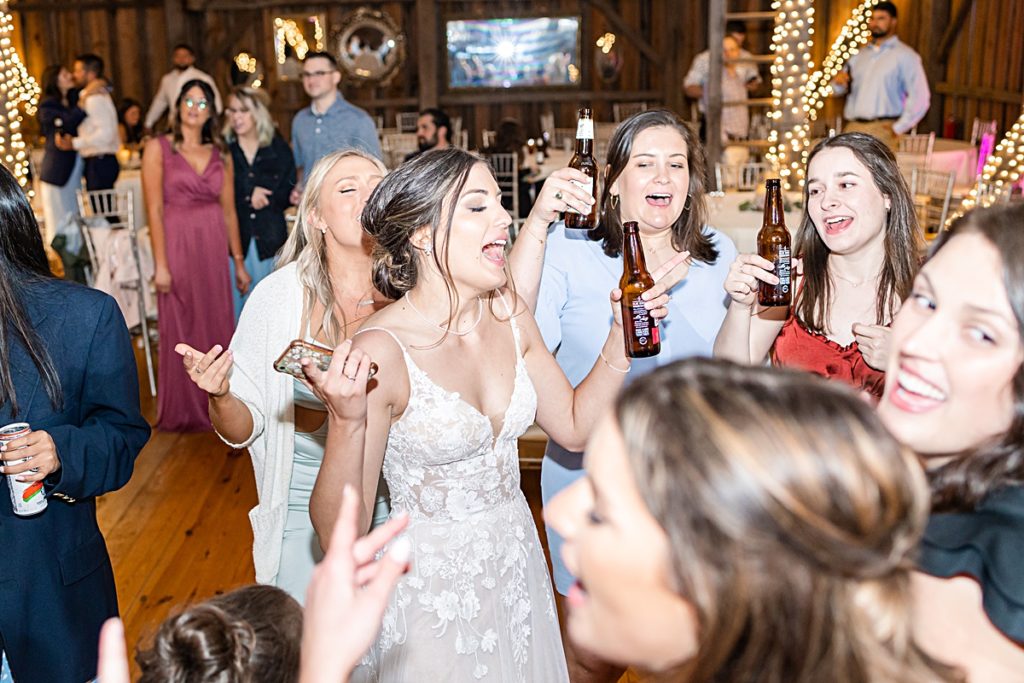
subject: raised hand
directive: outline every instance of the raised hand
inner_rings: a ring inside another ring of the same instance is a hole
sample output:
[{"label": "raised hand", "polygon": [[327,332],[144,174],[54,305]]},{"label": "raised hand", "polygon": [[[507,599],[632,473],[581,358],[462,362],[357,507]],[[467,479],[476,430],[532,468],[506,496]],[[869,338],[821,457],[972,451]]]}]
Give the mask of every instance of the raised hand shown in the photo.
[{"label": "raised hand", "polygon": [[[325,557],[314,569],[307,591],[301,652],[300,683],[335,683],[346,680],[378,633],[387,603],[402,574],[408,569],[412,546],[407,538],[393,540],[408,524],[408,516],[403,514],[395,515],[386,523],[362,538],[358,537],[359,498],[354,489],[347,485],[343,490],[339,516],[332,533]],[[393,541],[391,548],[376,560],[384,546]]]},{"label": "raised hand", "polygon": [[579,170],[570,168],[563,168],[552,173],[545,181],[538,194],[530,215],[539,219],[546,224],[552,223],[558,219],[558,215],[569,209],[573,209],[587,215],[597,199],[572,181],[588,185],[592,182],[591,178]]},{"label": "raised hand", "polygon": [[217,398],[224,396],[230,391],[229,374],[233,364],[233,355],[231,350],[224,351],[223,347],[218,344],[213,347],[205,354],[184,343],[180,343],[175,346],[175,352],[183,357],[183,365],[190,379],[200,388],[211,396]]}]

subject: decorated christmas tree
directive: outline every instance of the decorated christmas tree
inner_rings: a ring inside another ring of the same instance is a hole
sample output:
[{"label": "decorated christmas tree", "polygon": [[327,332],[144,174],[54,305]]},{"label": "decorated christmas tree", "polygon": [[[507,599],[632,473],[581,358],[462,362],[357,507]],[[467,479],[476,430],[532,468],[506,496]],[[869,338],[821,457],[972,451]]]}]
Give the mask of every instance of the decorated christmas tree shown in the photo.
[{"label": "decorated christmas tree", "polygon": [[0,161],[15,174],[22,186],[27,186],[28,153],[21,133],[22,109],[29,115],[34,115],[40,93],[39,85],[27,72],[19,56],[12,43],[13,17],[9,12],[7,0],[0,0]]}]

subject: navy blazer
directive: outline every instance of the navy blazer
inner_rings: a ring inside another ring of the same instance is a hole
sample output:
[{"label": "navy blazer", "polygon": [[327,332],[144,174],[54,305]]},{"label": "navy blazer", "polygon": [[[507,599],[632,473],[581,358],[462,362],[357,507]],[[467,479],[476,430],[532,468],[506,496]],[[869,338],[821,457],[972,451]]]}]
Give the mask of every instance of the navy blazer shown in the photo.
[{"label": "navy blazer", "polygon": [[56,118],[62,119],[64,132],[74,136],[77,132],[78,125],[85,119],[85,112],[76,106],[77,98],[77,91],[72,91],[69,95],[69,106],[65,106],[59,98],[49,97],[40,102],[37,115],[39,121],[41,134],[45,137],[45,151],[39,174],[40,180],[51,185],[62,186],[68,182],[78,155],[76,151],[67,151],[57,148],[55,142]]},{"label": "navy blazer", "polygon": [[[150,428],[140,413],[138,377],[133,349],[124,319],[113,299],[102,292],[57,279],[36,279],[21,283],[17,295],[57,370],[64,396],[62,408],[54,409],[39,374],[21,342],[11,342],[9,365],[19,407],[16,417],[9,402],[0,408],[0,425],[27,421],[35,431],[46,431],[54,441],[62,467],[45,480],[49,506],[33,518],[14,516],[6,477],[0,487],[0,641],[16,681],[78,683],[92,679],[96,672],[98,634],[104,620],[119,613],[111,563],[96,518],[95,497],[122,487],[132,475],[135,459],[149,438]],[[8,339],[15,338],[8,327]]]}]

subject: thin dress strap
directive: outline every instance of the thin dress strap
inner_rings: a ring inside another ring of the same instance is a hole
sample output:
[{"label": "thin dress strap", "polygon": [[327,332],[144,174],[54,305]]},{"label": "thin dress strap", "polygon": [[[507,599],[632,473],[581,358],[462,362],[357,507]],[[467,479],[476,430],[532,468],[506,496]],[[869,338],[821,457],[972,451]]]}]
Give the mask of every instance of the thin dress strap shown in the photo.
[{"label": "thin dress strap", "polygon": [[517,357],[522,359],[522,352],[519,331],[511,308],[503,294],[500,290],[496,290],[498,294],[498,297],[503,305],[508,316],[510,324],[513,334]]},{"label": "thin dress strap", "polygon": [[368,327],[358,330],[352,337],[353,339],[360,334],[370,331],[380,331],[385,333],[391,337],[400,348],[404,355],[408,355],[405,347],[396,335],[391,331],[382,327]]}]

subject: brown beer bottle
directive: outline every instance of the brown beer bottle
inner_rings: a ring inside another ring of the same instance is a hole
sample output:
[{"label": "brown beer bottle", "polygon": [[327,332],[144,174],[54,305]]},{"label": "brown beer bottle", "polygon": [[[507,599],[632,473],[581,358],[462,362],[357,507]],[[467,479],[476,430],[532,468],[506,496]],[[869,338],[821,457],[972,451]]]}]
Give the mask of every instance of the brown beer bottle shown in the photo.
[{"label": "brown beer bottle", "polygon": [[758,295],[758,304],[765,307],[790,306],[792,299],[791,264],[791,237],[785,224],[781,186],[779,179],[767,179],[766,184],[766,193],[763,222],[762,226],[757,236],[758,255],[774,264],[773,272],[779,279],[779,284],[770,284],[759,280]]},{"label": "brown beer bottle", "polygon": [[[569,163],[569,167],[579,170],[591,178],[588,186],[577,182],[577,185],[597,198],[597,187],[598,167],[593,155],[594,131],[594,125],[592,117],[592,111],[590,107],[579,108],[575,148],[575,152]],[[566,210],[564,218],[565,227],[569,229],[590,230],[597,227],[597,201],[591,207],[589,214],[583,215],[572,209]]]},{"label": "brown beer bottle", "polygon": [[655,283],[646,266],[643,248],[640,239],[637,221],[626,221],[623,225],[623,274],[619,283],[622,294],[621,302],[626,356],[633,358],[638,358],[654,356],[660,353],[660,332],[657,320],[650,315],[641,296],[643,292],[653,287]]}]

